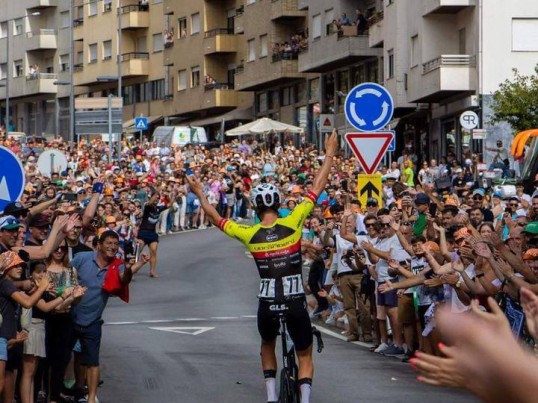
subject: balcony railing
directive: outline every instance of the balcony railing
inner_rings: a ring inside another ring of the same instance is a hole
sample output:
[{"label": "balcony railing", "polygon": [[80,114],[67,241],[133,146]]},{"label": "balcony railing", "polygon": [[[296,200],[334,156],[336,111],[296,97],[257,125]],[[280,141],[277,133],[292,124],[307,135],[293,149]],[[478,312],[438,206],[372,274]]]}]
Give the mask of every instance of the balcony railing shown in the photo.
[{"label": "balcony railing", "polygon": [[473,55],[442,55],[422,64],[422,74],[426,74],[442,66],[476,66],[476,57]]},{"label": "balcony railing", "polygon": [[232,83],[212,83],[210,84],[205,84],[204,87],[204,91],[223,90],[233,90],[234,88],[234,84]]},{"label": "balcony railing", "polygon": [[217,28],[205,32],[204,34],[204,38],[209,38],[214,37],[218,35],[233,35],[234,33],[234,29],[222,28]]},{"label": "balcony railing", "polygon": [[149,7],[148,6],[138,5],[125,5],[127,6],[122,6],[120,10],[121,14],[127,14],[133,12],[147,12],[149,11]]},{"label": "balcony railing", "polygon": [[281,52],[279,53],[274,53],[273,52],[271,61],[274,63],[284,60],[298,60],[298,53],[296,52]]},{"label": "balcony railing", "polygon": [[30,73],[26,76],[26,80],[28,81],[32,80],[47,79],[57,79],[57,74],[53,73],[44,73],[36,72],[34,73]]},{"label": "balcony railing", "polygon": [[36,36],[45,35],[56,35],[57,31],[54,29],[39,29],[39,30],[26,33],[26,38],[31,38]]},{"label": "balcony railing", "polygon": [[73,27],[79,27],[83,25],[84,23],[84,18],[78,18],[73,21]]},{"label": "balcony railing", "polygon": [[83,71],[84,68],[84,64],[82,63],[76,63],[78,64],[74,64],[74,72],[79,72]]},{"label": "balcony railing", "polygon": [[121,55],[121,60],[122,62],[139,59],[145,60],[149,60],[149,53],[145,52],[128,52],[130,53],[125,53]]},{"label": "balcony railing", "polygon": [[384,11],[378,11],[368,19],[368,26],[372,26],[372,25],[377,23],[384,19]]}]

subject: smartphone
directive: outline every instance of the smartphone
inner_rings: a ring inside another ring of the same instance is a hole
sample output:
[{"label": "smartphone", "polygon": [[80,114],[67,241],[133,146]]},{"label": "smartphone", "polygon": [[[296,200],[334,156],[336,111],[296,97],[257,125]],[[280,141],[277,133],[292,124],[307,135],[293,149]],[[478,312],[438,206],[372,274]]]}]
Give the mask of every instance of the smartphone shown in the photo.
[{"label": "smartphone", "polygon": [[429,208],[429,214],[433,217],[437,216],[436,215],[437,209],[437,205],[434,203],[430,203]]},{"label": "smartphone", "polygon": [[189,176],[193,175],[193,173],[192,169],[188,168],[186,170],[186,175]]},{"label": "smartphone", "polygon": [[63,200],[68,201],[76,201],[77,199],[77,194],[75,193],[67,193],[63,195]]},{"label": "smartphone", "polygon": [[504,211],[505,211],[505,213],[513,214],[512,213],[512,209],[510,207],[506,207]]}]

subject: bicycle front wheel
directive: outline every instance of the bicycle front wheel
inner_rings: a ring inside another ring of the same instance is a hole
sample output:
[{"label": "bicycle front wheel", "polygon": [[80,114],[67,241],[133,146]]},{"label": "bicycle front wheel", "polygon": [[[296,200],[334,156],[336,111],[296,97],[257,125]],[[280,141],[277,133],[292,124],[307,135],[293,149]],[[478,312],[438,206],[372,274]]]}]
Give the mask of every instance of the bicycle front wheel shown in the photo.
[{"label": "bicycle front wheel", "polygon": [[286,369],[282,369],[280,375],[280,390],[278,403],[295,403],[299,401],[296,392],[296,388],[295,381],[291,379],[290,375]]}]

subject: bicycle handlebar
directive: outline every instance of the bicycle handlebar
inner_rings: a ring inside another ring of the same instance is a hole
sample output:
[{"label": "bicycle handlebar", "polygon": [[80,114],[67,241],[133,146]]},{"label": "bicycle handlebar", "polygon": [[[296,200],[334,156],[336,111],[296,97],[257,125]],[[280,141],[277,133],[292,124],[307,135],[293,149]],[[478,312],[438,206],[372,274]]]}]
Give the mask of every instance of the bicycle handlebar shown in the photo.
[{"label": "bicycle handlebar", "polygon": [[324,344],[321,335],[320,331],[314,326],[312,326],[312,332],[314,337],[315,335],[317,346],[317,352],[320,353],[321,353],[324,347]]}]

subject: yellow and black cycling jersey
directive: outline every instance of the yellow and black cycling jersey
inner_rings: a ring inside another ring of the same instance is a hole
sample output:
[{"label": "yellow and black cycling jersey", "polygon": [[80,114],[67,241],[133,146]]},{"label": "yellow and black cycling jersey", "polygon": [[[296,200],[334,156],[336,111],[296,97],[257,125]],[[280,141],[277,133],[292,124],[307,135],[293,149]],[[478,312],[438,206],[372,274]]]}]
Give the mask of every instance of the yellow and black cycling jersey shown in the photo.
[{"label": "yellow and black cycling jersey", "polygon": [[230,220],[222,219],[218,227],[228,235],[242,242],[254,258],[261,278],[258,298],[273,301],[284,301],[296,298],[304,295],[302,276],[301,238],[304,222],[313,208],[317,197],[309,193],[302,203],[298,204],[286,218],[279,218],[269,227],[258,224],[251,226],[242,225]]}]

